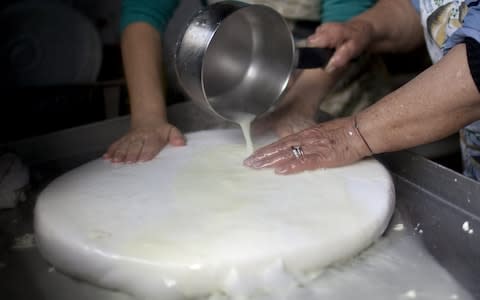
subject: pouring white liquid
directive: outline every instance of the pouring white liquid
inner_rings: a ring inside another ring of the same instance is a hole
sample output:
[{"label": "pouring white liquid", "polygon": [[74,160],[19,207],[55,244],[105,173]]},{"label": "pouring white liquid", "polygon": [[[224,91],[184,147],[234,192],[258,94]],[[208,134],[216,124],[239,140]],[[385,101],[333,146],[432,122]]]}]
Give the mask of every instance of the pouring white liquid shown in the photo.
[{"label": "pouring white liquid", "polygon": [[233,114],[232,119],[235,123],[239,124],[241,128],[246,144],[246,150],[249,155],[253,153],[254,149],[252,140],[251,135],[251,124],[253,120],[254,120],[256,116],[252,114],[241,112],[237,112]]}]

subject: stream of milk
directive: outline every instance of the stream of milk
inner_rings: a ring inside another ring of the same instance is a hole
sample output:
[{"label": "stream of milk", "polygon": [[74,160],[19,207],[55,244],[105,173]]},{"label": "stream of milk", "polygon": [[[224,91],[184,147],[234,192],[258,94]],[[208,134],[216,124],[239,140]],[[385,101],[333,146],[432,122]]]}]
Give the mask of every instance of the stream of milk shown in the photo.
[{"label": "stream of milk", "polygon": [[256,116],[252,114],[240,112],[237,112],[233,114],[232,120],[240,126],[246,143],[246,151],[248,155],[252,154],[254,150],[254,148],[251,136],[251,124],[255,118]]}]

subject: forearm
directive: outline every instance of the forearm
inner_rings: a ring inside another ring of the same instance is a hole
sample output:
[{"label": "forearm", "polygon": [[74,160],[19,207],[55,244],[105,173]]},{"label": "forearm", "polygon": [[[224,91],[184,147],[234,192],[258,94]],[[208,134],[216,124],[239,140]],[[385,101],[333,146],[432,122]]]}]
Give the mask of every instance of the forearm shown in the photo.
[{"label": "forearm", "polygon": [[359,128],[372,150],[376,153],[395,151],[430,142],[443,138],[455,132],[462,127],[480,118],[480,95],[471,76],[466,56],[465,44],[460,44],[451,50],[448,55],[404,86],[386,97],[357,116]]},{"label": "forearm", "polygon": [[123,31],[122,38],[122,53],[123,61],[130,99],[132,120],[133,124],[140,120],[147,118],[163,118],[166,122],[166,109],[163,86],[162,55],[162,46],[160,33],[149,24],[140,22],[131,24]]},{"label": "forearm", "polygon": [[304,115],[310,115],[313,117],[318,109],[319,105],[321,101],[334,85],[335,81],[339,79],[338,71],[331,74],[326,72],[322,69],[309,69],[307,70],[303,70],[296,80],[289,89],[287,93],[282,101],[281,105],[289,105],[293,110],[301,113]]},{"label": "forearm", "polygon": [[399,52],[412,50],[423,43],[423,32],[419,15],[409,0],[380,0],[373,8],[358,16],[353,18],[351,22],[359,21],[359,20],[368,22],[372,26],[373,32],[373,39],[370,48],[373,52]]}]

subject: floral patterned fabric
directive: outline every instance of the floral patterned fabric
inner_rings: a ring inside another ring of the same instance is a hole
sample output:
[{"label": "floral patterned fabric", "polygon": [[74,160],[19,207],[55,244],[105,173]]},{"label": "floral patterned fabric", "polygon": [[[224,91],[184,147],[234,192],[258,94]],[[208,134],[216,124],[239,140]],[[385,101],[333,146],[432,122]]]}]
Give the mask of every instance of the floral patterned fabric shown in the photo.
[{"label": "floral patterned fabric", "polygon": [[461,143],[462,157],[464,169],[464,174],[469,177],[474,179],[480,181],[480,120],[466,127],[460,131]]},{"label": "floral patterned fabric", "polygon": [[[449,50],[457,44],[464,42],[466,38],[470,38],[480,42],[480,1],[476,0],[413,0],[412,2],[419,11],[425,31],[425,37],[428,49],[433,62],[437,62]],[[476,180],[480,180],[480,121],[476,121],[460,131],[460,142],[464,171],[465,175]]]}]

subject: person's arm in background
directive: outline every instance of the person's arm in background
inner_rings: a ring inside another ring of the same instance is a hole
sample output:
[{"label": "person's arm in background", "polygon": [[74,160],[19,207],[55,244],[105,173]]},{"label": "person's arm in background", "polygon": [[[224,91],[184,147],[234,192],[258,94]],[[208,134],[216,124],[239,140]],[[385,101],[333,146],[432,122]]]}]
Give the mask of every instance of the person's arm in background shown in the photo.
[{"label": "person's arm in background", "polygon": [[[326,72],[322,68],[302,70],[276,108],[274,112],[267,115],[255,121],[254,128],[259,132],[271,129],[281,138],[309,127],[315,124],[315,116],[320,104],[330,92],[337,82],[345,73],[348,65],[338,69],[334,72]],[[337,22],[345,22],[365,11],[374,5],[375,0],[322,0],[320,12],[322,23]]]},{"label": "person's arm in background", "polygon": [[[480,119],[480,97],[479,88],[480,84],[478,63],[471,66],[468,57],[480,53],[480,47],[477,41],[467,40],[468,48],[464,43],[454,46],[445,57],[404,86],[381,100],[356,116],[323,123],[281,140],[259,150],[246,160],[245,164],[254,168],[273,167],[279,173],[286,174],[325,167],[333,167],[349,164],[372,154],[399,150],[440,139],[449,135],[475,120]],[[413,47],[418,40],[417,35],[422,35],[421,25],[413,7],[403,6],[404,11],[389,8],[388,3],[399,9],[409,1],[385,0],[366,14],[362,15],[357,27],[350,24],[337,32],[343,39],[328,34],[324,40],[321,32],[317,32],[314,41],[320,42],[327,41],[349,46],[340,55],[345,54],[347,61],[371,45],[377,50],[401,50],[398,41],[404,41],[408,47]],[[301,145],[305,156],[303,160],[295,159],[292,155],[291,146]],[[371,44],[365,43],[365,39],[370,40]],[[405,31],[397,30],[403,27]],[[364,31],[365,26],[370,29]]]},{"label": "person's arm in background", "polygon": [[166,104],[163,84],[162,39],[162,33],[177,4],[176,0],[165,1],[147,0],[140,1],[130,0],[123,0],[122,5],[122,35],[121,40],[122,56],[129,94],[131,113],[131,128],[125,135],[111,145],[103,157],[113,162],[135,163],[133,162],[150,160],[167,144],[178,146],[185,145],[185,140],[180,131],[168,122],[166,112]]}]

